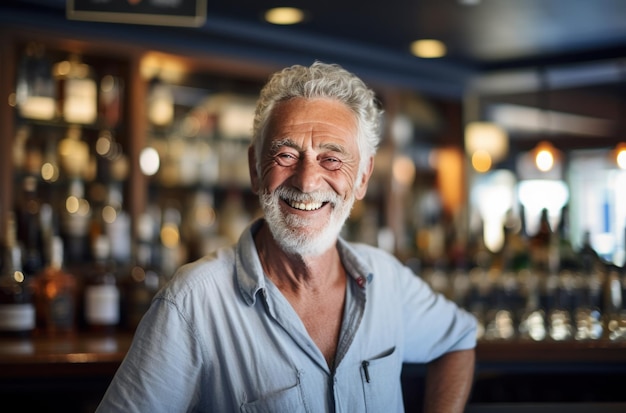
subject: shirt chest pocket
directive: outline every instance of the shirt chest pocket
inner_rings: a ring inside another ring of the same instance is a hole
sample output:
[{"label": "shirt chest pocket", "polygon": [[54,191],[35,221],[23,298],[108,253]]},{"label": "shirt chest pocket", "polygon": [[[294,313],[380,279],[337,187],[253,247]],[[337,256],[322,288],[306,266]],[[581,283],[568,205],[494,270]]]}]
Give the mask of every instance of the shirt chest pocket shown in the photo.
[{"label": "shirt chest pocket", "polygon": [[301,383],[298,381],[294,386],[283,389],[264,395],[260,399],[244,403],[239,410],[243,413],[274,413],[279,412],[302,413],[308,412],[304,403],[302,395]]},{"label": "shirt chest pocket", "polygon": [[399,372],[395,358],[395,347],[390,349],[373,358],[362,361],[361,366],[361,376],[367,412],[392,412],[397,399],[397,395],[400,390],[400,381]]}]

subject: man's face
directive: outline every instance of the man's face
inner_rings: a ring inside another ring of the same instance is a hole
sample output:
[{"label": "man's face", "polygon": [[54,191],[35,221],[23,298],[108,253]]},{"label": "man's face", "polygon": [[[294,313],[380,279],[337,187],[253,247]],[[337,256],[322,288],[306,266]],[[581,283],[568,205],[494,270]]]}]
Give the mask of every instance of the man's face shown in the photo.
[{"label": "man's face", "polygon": [[360,158],[357,143],[357,124],[355,115],[343,103],[328,99],[309,99],[297,98],[279,104],[274,110],[268,124],[258,177],[252,161],[251,168],[253,191],[259,193],[266,220],[277,242],[288,252],[304,256],[320,254],[333,246],[355,200],[364,197],[367,181],[371,173],[372,160],[362,177],[357,177]]}]

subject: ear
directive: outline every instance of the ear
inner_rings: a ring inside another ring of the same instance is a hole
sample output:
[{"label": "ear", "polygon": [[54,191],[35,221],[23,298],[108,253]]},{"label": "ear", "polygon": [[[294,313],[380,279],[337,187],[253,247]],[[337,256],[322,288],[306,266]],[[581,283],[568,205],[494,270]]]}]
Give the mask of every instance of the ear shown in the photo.
[{"label": "ear", "polygon": [[370,178],[372,174],[374,166],[374,158],[372,155],[367,162],[367,165],[363,174],[361,178],[357,184],[358,185],[355,191],[355,196],[358,201],[364,198],[367,191],[367,185]]},{"label": "ear", "polygon": [[258,173],[257,171],[255,149],[254,145],[250,145],[248,148],[248,163],[249,171],[251,182],[251,189],[254,194],[258,194],[260,186]]}]

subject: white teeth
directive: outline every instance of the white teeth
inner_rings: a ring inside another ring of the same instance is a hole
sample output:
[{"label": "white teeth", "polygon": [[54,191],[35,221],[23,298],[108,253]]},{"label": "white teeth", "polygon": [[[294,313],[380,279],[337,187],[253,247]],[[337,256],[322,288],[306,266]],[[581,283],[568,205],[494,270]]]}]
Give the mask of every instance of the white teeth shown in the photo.
[{"label": "white teeth", "polygon": [[301,210],[310,211],[318,209],[322,206],[322,203],[318,202],[305,204],[306,203],[296,202],[289,202],[290,206],[297,209]]}]

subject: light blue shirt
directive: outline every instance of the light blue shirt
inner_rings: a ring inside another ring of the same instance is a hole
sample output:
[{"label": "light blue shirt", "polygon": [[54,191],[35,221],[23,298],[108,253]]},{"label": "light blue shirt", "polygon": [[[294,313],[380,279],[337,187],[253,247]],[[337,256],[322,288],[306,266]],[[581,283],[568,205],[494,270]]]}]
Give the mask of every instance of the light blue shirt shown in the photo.
[{"label": "light blue shirt", "polygon": [[244,232],[238,244],[181,267],[168,285],[158,293],[138,328],[129,351],[112,381],[97,411],[103,412],[217,412],[319,413],[324,412],[403,412],[400,377],[403,362],[426,363],[450,351],[473,348],[476,343],[475,318],[429,288],[423,281],[391,255],[373,247],[339,240],[338,246],[342,261],[352,281],[348,283],[343,319],[334,368],[330,368],[294,310],[275,285],[264,275],[252,236],[261,224],[258,220]]}]

